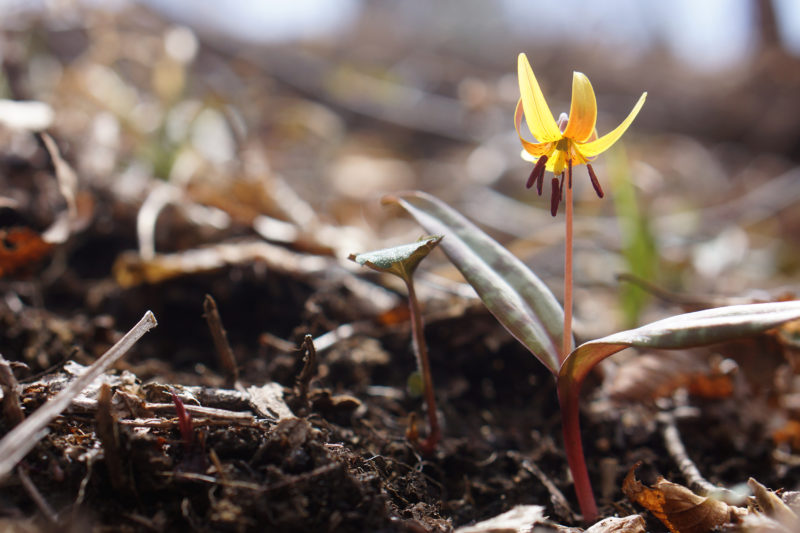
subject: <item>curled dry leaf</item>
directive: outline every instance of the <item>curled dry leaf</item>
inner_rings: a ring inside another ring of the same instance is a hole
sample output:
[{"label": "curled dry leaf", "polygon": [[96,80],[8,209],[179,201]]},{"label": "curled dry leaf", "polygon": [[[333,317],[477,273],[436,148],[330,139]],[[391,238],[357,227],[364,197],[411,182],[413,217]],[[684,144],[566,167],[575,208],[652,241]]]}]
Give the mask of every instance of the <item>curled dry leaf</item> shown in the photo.
[{"label": "curled dry leaf", "polygon": [[800,531],[800,519],[796,513],[780,498],[772,491],[768,489],[753,478],[750,478],[747,483],[753,493],[757,503],[766,516],[773,519],[786,528],[791,531]]},{"label": "curled dry leaf", "polygon": [[631,468],[623,483],[623,491],[630,500],[646,508],[662,522],[673,533],[706,533],[725,524],[738,522],[745,513],[743,509],[731,506],[719,500],[697,495],[684,486],[668,481],[660,476],[652,487],[645,487],[635,476],[635,471],[641,465],[640,461]]}]

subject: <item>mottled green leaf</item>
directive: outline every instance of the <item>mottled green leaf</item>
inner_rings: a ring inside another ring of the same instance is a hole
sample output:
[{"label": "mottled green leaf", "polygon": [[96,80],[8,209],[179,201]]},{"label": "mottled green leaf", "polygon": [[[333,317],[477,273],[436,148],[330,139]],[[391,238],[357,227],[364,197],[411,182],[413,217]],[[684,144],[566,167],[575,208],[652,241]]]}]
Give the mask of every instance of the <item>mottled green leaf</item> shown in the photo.
[{"label": "mottled green leaf", "polygon": [[659,349],[682,349],[732,340],[758,334],[792,320],[800,319],[800,301],[781,302],[728,306],[674,316],[634,329],[620,332],[582,344],[567,357],[559,373],[559,387],[579,386],[591,368],[607,357],[627,347],[639,347]]},{"label": "mottled green leaf", "polygon": [[507,330],[526,347],[556,375],[558,371],[563,333],[563,311],[557,300],[543,282],[526,266],[512,254],[457,212],[433,196],[420,192],[408,192],[385,198],[384,202],[396,202],[408,211],[427,232],[445,235],[441,248],[478,294],[490,311]]},{"label": "mottled green leaf", "polygon": [[443,239],[440,234],[427,237],[423,237],[417,242],[350,256],[349,258],[363,266],[367,266],[377,271],[391,273],[400,277],[405,280],[410,279],[419,264],[439,243]]}]

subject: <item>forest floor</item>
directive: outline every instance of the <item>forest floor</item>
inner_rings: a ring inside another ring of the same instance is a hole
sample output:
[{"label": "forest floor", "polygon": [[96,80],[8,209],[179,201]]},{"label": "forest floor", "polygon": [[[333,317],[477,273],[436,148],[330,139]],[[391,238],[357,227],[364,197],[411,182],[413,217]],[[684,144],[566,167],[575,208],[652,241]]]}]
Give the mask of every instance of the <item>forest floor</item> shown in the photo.
[{"label": "forest floor", "polygon": [[[26,30],[3,30],[6,97],[46,101],[56,115],[42,136],[34,109],[23,111],[22,126],[0,118],[0,293],[0,353],[7,360],[0,436],[21,421],[8,397],[18,397],[24,419],[65,389],[150,310],[158,322],[113,369],[71,402],[0,485],[0,528],[4,531],[452,531],[522,506],[541,505],[539,528],[583,528],[563,449],[555,382],[547,369],[501,327],[437,251],[420,269],[419,290],[444,437],[434,452],[425,455],[407,434],[428,432],[423,401],[409,383],[415,371],[406,293],[396,282],[345,261],[344,257],[417,237],[423,232],[398,210],[379,207],[381,193],[416,187],[435,192],[487,227],[560,294],[561,227],[535,195],[523,198],[524,163],[496,163],[498,149],[516,158],[520,148],[505,136],[471,138],[496,119],[495,110],[512,103],[502,79],[480,82],[483,71],[453,65],[469,83],[456,86],[454,73],[442,74],[437,91],[457,93],[469,116],[443,114],[438,123],[369,106],[369,86],[359,108],[334,84],[353,75],[344,64],[323,81],[310,51],[271,50],[264,65],[219,43],[192,53],[194,35],[138,10],[128,15],[88,12],[70,26],[57,13],[25,19]],[[622,494],[623,481],[633,467],[646,485],[660,475],[694,489],[679,465],[681,449],[710,483],[744,493],[750,476],[772,490],[800,488],[800,418],[796,324],[749,340],[678,353],[623,353],[600,366],[583,388],[583,445],[602,518],[642,514],[646,531],[666,532],[665,525]],[[648,137],[629,149],[640,165],[610,155],[606,175],[632,173],[642,177],[640,195],[653,241],[659,274],[640,272],[671,291],[637,304],[638,321],[731,302],[792,299],[800,268],[797,172],[788,158],[765,154],[732,178],[725,165],[739,163],[734,149],[723,143],[710,150],[700,142],[673,134]],[[630,267],[612,210],[586,192],[577,225],[576,330],[579,342],[623,328],[620,292],[633,286],[613,276]],[[709,182],[693,185],[694,172],[673,166],[678,156],[703,166]],[[712,198],[701,222],[673,215]],[[286,69],[294,58],[302,74]]]}]

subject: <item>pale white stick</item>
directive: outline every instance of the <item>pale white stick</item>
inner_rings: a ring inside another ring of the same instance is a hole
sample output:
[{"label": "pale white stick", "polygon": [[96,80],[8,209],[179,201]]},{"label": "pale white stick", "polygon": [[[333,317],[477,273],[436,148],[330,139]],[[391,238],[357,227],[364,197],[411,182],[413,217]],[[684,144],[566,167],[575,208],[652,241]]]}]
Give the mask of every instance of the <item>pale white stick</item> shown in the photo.
[{"label": "pale white stick", "polygon": [[148,331],[158,324],[151,310],[147,311],[141,320],[113,346],[57,395],[48,401],[6,435],[0,442],[0,481],[4,480],[16,465],[36,444],[47,433],[46,426],[57,416],[69,406],[73,399],[97,378],[113,365]]}]

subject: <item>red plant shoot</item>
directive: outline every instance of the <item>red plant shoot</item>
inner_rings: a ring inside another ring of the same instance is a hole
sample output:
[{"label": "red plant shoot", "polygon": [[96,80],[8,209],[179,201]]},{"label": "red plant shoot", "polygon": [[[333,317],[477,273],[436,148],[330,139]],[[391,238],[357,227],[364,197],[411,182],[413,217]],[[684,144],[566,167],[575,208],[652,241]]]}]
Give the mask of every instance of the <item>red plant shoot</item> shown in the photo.
[{"label": "red plant shoot", "polygon": [[191,449],[194,443],[194,431],[191,416],[187,411],[183,402],[175,392],[171,392],[171,396],[176,409],[179,428],[184,447],[187,451]]}]

